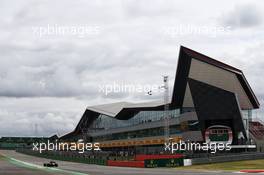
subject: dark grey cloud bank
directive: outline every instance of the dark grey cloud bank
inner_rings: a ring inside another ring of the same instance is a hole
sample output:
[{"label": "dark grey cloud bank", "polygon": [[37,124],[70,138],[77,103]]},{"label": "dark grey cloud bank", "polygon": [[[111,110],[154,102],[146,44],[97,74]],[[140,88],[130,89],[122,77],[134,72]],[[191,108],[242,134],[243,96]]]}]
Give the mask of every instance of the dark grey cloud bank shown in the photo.
[{"label": "dark grey cloud bank", "polygon": [[258,4],[242,4],[244,5],[239,5],[235,6],[233,10],[224,14],[223,17],[223,24],[229,26],[236,27],[234,28],[239,27],[243,28],[246,27],[252,27],[256,26],[261,25],[263,21],[263,17],[258,6]]},{"label": "dark grey cloud bank", "polygon": [[[156,93],[149,97],[143,93],[112,93],[107,96],[99,91],[99,86],[109,84],[116,83],[162,85],[162,75],[168,74],[173,85],[177,61],[179,46],[184,45],[204,53],[242,69],[246,75],[262,104],[264,100],[262,86],[264,82],[262,77],[264,64],[263,59],[264,36],[263,31],[263,2],[258,2],[223,1],[219,2],[206,1],[202,2],[184,1],[175,1],[169,0],[165,2],[160,0],[146,1],[123,0],[103,1],[99,0],[91,1],[34,1],[30,0],[22,1],[13,1],[5,0],[0,2],[0,120],[1,124],[0,135],[34,135],[36,124],[38,128],[38,135],[50,135],[57,132],[61,134],[72,130],[78,121],[87,106],[97,104],[120,101],[141,101],[157,99],[161,99],[161,93]],[[82,37],[75,35],[50,34],[41,37],[32,30],[37,27],[47,28],[48,25],[53,26],[79,27],[84,25],[92,27],[97,26],[100,32],[94,34],[88,34]],[[207,31],[200,33],[189,31],[183,34],[177,33],[179,29],[188,30],[188,26],[198,29],[213,29],[219,27],[228,27],[232,29],[226,33],[211,33]],[[168,28],[175,33],[168,33]],[[262,114],[261,110],[257,113]]]}]

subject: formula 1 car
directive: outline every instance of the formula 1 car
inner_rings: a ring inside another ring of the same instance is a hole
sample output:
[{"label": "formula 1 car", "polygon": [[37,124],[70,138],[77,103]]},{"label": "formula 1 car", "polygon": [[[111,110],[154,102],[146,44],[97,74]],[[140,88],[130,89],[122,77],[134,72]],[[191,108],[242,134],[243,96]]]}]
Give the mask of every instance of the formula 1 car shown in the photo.
[{"label": "formula 1 car", "polygon": [[58,165],[55,161],[51,161],[47,163],[42,164],[45,166],[43,167],[58,167]]}]

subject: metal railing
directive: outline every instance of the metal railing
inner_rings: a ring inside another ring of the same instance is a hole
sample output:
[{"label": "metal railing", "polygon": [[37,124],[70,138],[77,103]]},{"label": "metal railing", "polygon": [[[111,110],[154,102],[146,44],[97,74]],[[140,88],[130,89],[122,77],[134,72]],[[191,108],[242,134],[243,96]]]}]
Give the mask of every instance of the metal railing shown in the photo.
[{"label": "metal railing", "polygon": [[252,121],[255,122],[253,121],[258,122],[263,126],[264,129],[264,123],[262,119],[255,117],[257,118],[253,118]]},{"label": "metal railing", "polygon": [[264,139],[264,123],[261,119],[257,118],[254,118],[250,124],[249,130],[256,139]]}]

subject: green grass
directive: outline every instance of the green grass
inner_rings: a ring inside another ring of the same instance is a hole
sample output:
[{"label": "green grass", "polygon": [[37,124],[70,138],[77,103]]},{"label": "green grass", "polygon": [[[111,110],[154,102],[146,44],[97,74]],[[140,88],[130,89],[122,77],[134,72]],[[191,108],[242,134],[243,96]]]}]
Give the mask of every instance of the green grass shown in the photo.
[{"label": "green grass", "polygon": [[3,160],[5,157],[4,156],[0,154],[0,160]]},{"label": "green grass", "polygon": [[2,159],[9,162],[10,163],[18,167],[29,169],[32,171],[37,171],[35,172],[44,171],[48,173],[48,174],[52,173],[61,174],[81,175],[88,175],[90,174],[86,174],[79,172],[75,171],[65,170],[53,167],[46,167],[39,165],[38,165],[31,163],[26,162],[9,157],[6,157],[0,154],[0,160],[1,162],[1,158]]},{"label": "green grass", "polygon": [[201,170],[209,170],[207,171],[213,170],[217,170],[236,171],[250,169],[264,169],[264,159],[260,159],[262,160],[255,160],[239,161],[231,162],[219,163],[200,165],[196,165],[184,167],[180,167],[176,169]]}]

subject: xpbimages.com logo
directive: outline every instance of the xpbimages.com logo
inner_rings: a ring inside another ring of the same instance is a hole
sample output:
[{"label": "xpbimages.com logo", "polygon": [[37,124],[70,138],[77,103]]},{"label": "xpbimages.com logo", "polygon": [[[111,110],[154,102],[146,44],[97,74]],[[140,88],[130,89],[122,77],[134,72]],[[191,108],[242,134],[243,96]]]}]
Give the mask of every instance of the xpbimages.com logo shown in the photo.
[{"label": "xpbimages.com logo", "polygon": [[162,92],[163,90],[163,89],[161,85],[153,84],[144,84],[132,83],[128,84],[123,82],[114,82],[110,84],[107,84],[99,85],[99,92],[105,94],[103,95],[107,95],[113,93],[143,93],[147,95],[151,95],[150,93]]},{"label": "xpbimages.com logo", "polygon": [[32,29],[34,35],[40,38],[42,37],[53,36],[75,36],[79,38],[84,38],[88,36],[97,35],[98,35],[101,33],[102,29],[102,27],[96,26],[97,25],[93,26],[84,24],[85,25],[65,25],[53,24],[49,24],[45,26],[33,26]]},{"label": "xpbimages.com logo", "polygon": [[42,142],[38,143],[40,142],[33,143],[33,151],[37,151],[40,153],[42,153],[44,151],[78,151],[78,153],[83,153],[86,151],[100,151],[100,144],[98,143],[93,143],[75,142],[67,143],[63,142],[59,142],[55,141],[56,142],[50,142],[49,139],[46,143]]},{"label": "xpbimages.com logo", "polygon": [[179,141],[181,142],[173,143],[165,143],[165,151],[168,151],[172,153],[172,154],[179,151],[210,151],[210,153],[215,153],[218,151],[230,151],[232,148],[231,143],[223,143],[219,142],[219,143],[214,142],[208,143],[197,143],[187,142]]}]

